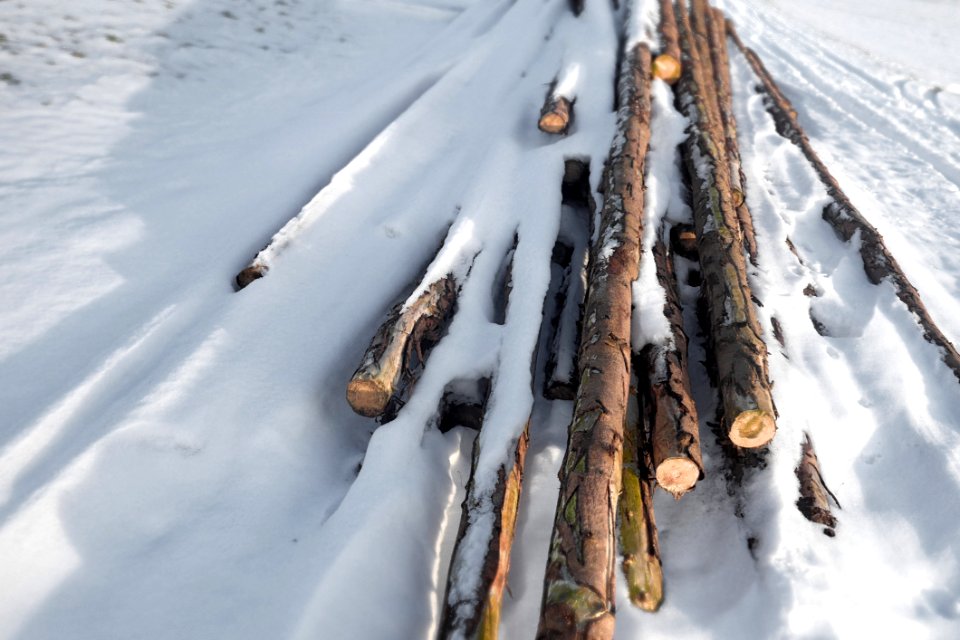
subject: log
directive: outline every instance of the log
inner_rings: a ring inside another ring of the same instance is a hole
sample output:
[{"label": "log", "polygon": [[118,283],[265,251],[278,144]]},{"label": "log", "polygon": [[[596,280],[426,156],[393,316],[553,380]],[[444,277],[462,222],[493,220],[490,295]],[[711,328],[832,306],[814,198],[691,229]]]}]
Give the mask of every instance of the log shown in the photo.
[{"label": "log", "polygon": [[679,79],[682,71],[680,46],[672,0],[660,0],[660,19],[661,49],[658,55],[654,58],[652,71],[654,76],[672,85]]},{"label": "log", "polygon": [[740,155],[736,122],[733,110],[732,93],[732,86],[727,45],[725,18],[720,10],[707,8],[707,17],[709,28],[709,39],[717,97],[724,134],[731,188],[731,193],[739,222],[743,242],[749,258],[753,264],[757,265],[757,246],[751,212],[746,201],[746,178],[743,172]]},{"label": "log", "polygon": [[896,294],[914,316],[923,333],[924,338],[939,349],[943,361],[960,382],[960,354],[929,313],[918,292],[885,244],[881,235],[852,203],[812,147],[807,136],[799,123],[796,111],[771,76],[756,53],[744,45],[731,22],[727,21],[727,32],[747,60],[760,82],[758,89],[763,95],[766,108],[773,118],[778,133],[798,146],[819,177],[831,200],[823,209],[822,215],[843,241],[848,242],[859,232],[861,256],[869,282],[878,285],[886,279],[892,284]]},{"label": "log", "polygon": [[438,414],[437,426],[441,433],[446,433],[456,427],[461,426],[477,431],[481,428],[491,383],[490,378],[483,378],[478,380],[464,381],[456,381],[447,385],[441,399]]},{"label": "log", "polygon": [[646,372],[645,398],[650,416],[653,467],[658,485],[678,499],[694,487],[703,474],[697,411],[691,393],[687,365],[688,340],[683,327],[683,316],[671,257],[663,240],[662,229],[653,248],[658,282],[665,292],[664,315],[670,324],[672,340],[668,343],[649,345],[642,351]]},{"label": "log", "polygon": [[[474,441],[472,469],[463,504],[459,531],[451,562],[439,638],[458,638],[480,640],[495,640],[498,636],[502,599],[507,580],[519,506],[525,458],[529,442],[529,419],[518,440],[512,458],[500,467],[493,495],[489,498],[477,495],[475,475],[480,448],[480,436]],[[475,588],[466,594],[458,590],[457,584],[463,572],[476,570],[466,556],[469,550],[463,545],[472,522],[471,513],[485,508],[491,506],[494,520],[480,567],[480,577]]]},{"label": "log", "polygon": [[573,112],[573,102],[565,96],[554,94],[552,89],[547,95],[543,106],[541,110],[538,126],[541,131],[551,134],[561,134],[566,132],[572,120]]},{"label": "log", "polygon": [[630,385],[630,343],[632,284],[638,274],[643,206],[643,167],[650,136],[651,99],[649,70],[652,58],[646,45],[640,43],[624,56],[618,81],[618,127],[605,174],[604,202],[592,251],[579,360],[579,385],[567,447],[560,473],[560,489],[546,572],[538,638],[612,638],[614,623],[615,571],[615,522],[621,485],[623,430]]},{"label": "log", "polygon": [[239,290],[244,288],[254,281],[263,277],[268,270],[266,265],[255,262],[239,272],[235,278],[235,282],[238,289]]},{"label": "log", "polygon": [[458,288],[452,276],[448,275],[430,284],[420,296],[406,304],[398,304],[379,328],[366,351],[360,364],[347,386],[347,400],[355,412],[368,417],[381,417],[388,411],[390,404],[398,399],[419,375],[429,351],[439,339],[455,311]]},{"label": "log", "polygon": [[[637,386],[637,375],[632,375],[632,386],[624,434],[623,483],[619,504],[619,539],[623,570],[631,602],[637,607],[647,611],[655,611],[660,607],[663,597],[663,578],[658,537],[654,515],[649,447],[646,435],[644,412],[640,407],[641,394]],[[641,366],[634,366],[635,371],[643,370]]]},{"label": "log", "polygon": [[670,237],[671,249],[673,253],[680,256],[696,262],[699,258],[697,247],[697,237],[693,226],[685,223],[672,225],[670,232]]},{"label": "log", "polygon": [[729,186],[728,170],[722,136],[705,92],[709,86],[684,3],[680,2],[677,7],[684,71],[678,86],[679,103],[690,124],[685,145],[685,159],[691,183],[694,217],[703,282],[701,290],[708,307],[710,345],[715,363],[726,431],[732,443],[739,447],[754,448],[766,445],[774,436],[776,429],[775,412],[767,370],[767,353],[746,273],[744,251]]},{"label": "log", "polygon": [[839,508],[839,503],[824,481],[816,454],[809,434],[805,433],[802,444],[801,457],[795,472],[799,482],[800,497],[796,503],[798,508],[805,518],[812,522],[825,526],[824,533],[830,537],[834,537],[837,521],[830,508],[830,501],[831,497]]}]

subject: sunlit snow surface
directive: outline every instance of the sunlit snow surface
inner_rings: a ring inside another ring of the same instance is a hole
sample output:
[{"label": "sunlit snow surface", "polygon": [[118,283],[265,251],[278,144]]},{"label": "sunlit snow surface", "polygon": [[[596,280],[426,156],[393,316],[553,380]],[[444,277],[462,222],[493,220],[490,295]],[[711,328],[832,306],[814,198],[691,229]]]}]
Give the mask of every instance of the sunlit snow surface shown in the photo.
[{"label": "sunlit snow surface", "polygon": [[[442,436],[429,419],[449,378],[497,374],[484,445],[488,472],[532,409],[531,444],[501,636],[520,639],[534,635],[570,405],[530,394],[529,369],[559,216],[564,157],[591,158],[594,187],[613,133],[614,16],[607,1],[589,2],[578,20],[562,0],[114,1],[0,1],[0,522],[0,638],[418,638],[436,629],[474,435],[460,428]],[[707,478],[679,503],[659,492],[656,501],[666,581],[666,603],[656,616],[634,610],[618,588],[618,638],[960,637],[960,387],[887,286],[868,285],[854,245],[843,245],[818,215],[826,195],[797,149],[777,136],[740,57],[732,55],[735,108],[761,256],[752,276],[767,337],[778,318],[787,346],[767,339],[780,427],[765,469],[731,492],[722,478],[701,337],[691,340],[692,377],[701,415]],[[876,225],[947,335],[960,341],[960,77],[947,2],[818,2],[722,3],[797,108],[814,145],[856,205]],[[385,311],[409,294],[448,232],[456,241],[430,272],[472,261],[460,313],[398,420],[380,428],[348,409],[345,384]],[[794,467],[803,431],[811,433],[828,483],[843,506],[836,539],[798,514]],[[572,135],[552,139],[534,128],[545,90],[557,74],[578,97]],[[300,221],[271,258],[268,277],[235,294],[231,278],[299,211]],[[493,322],[490,286],[515,238],[513,296],[504,325]],[[652,159],[669,220],[682,219],[669,152]],[[667,145],[677,118],[663,107],[659,137]],[[908,53],[919,38],[931,46],[919,68]],[[635,336],[661,336],[639,313]],[[644,38],[642,10],[633,16],[632,38]],[[659,301],[654,289],[640,283],[637,300]],[[690,328],[695,290],[683,288]],[[832,337],[815,332],[811,313]]]}]

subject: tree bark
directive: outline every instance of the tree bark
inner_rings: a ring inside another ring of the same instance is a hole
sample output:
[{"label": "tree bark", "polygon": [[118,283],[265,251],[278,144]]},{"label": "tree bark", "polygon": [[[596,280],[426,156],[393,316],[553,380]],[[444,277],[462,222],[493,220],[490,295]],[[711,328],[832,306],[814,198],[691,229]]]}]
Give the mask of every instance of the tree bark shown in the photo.
[{"label": "tree bark", "polygon": [[684,3],[680,1],[677,5],[683,58],[684,73],[678,85],[679,102],[690,123],[685,157],[691,182],[694,216],[703,281],[702,291],[707,302],[710,328],[710,344],[715,361],[723,408],[724,424],[730,439],[736,446],[751,448],[765,446],[776,432],[775,412],[767,370],[767,354],[746,273],[746,266],[738,221],[730,192],[728,170],[719,123],[706,92],[710,86],[691,27]]},{"label": "tree bark", "polygon": [[546,97],[544,104],[541,110],[538,126],[540,130],[550,134],[561,134],[566,132],[572,120],[573,112],[573,102],[564,96],[553,93],[553,88],[552,86]]},{"label": "tree bark", "polygon": [[452,276],[446,276],[433,283],[415,300],[406,306],[398,304],[378,330],[367,349],[359,366],[347,386],[347,400],[355,412],[368,417],[381,417],[387,412],[392,402],[396,402],[419,375],[429,351],[439,339],[455,311],[458,288]]},{"label": "tree bark", "polygon": [[809,434],[805,433],[802,445],[801,458],[795,471],[799,482],[800,497],[796,503],[803,516],[811,521],[825,526],[824,534],[834,537],[837,521],[830,508],[830,497],[839,505],[832,493],[824,482],[818,460]]},{"label": "tree bark", "polygon": [[680,77],[682,71],[681,60],[681,53],[678,34],[672,0],[660,0],[660,31],[662,44],[660,52],[653,61],[653,75],[671,84],[675,83]]},{"label": "tree bark", "polygon": [[[498,636],[502,599],[507,580],[519,506],[525,458],[529,442],[529,419],[517,442],[513,458],[498,469],[498,480],[491,498],[476,496],[475,471],[480,449],[479,435],[474,443],[472,468],[463,505],[459,532],[451,562],[439,637],[445,639],[495,640]],[[477,588],[470,593],[457,593],[455,585],[462,572],[473,570],[471,560],[466,557],[470,552],[462,546],[473,519],[471,513],[486,506],[492,504],[494,521],[483,555]]]},{"label": "tree bark", "polygon": [[650,136],[650,51],[640,43],[625,56],[618,81],[618,133],[613,144],[605,177],[604,203],[592,253],[579,362],[580,380],[567,449],[560,471],[560,490],[547,567],[538,638],[612,638],[614,623],[615,559],[615,522],[621,485],[623,430],[630,383],[630,337],[632,285],[638,274],[643,203],[643,167]]},{"label": "tree bark", "polygon": [[650,416],[653,463],[657,483],[677,499],[690,490],[703,475],[697,412],[691,393],[687,367],[687,353],[688,341],[683,326],[683,317],[672,262],[661,229],[653,248],[658,280],[665,293],[664,315],[670,324],[672,340],[668,343],[649,345],[643,351],[647,374],[645,387],[646,403]]},{"label": "tree bark", "polygon": [[[653,507],[653,493],[649,442],[646,436],[646,413],[641,406],[641,393],[638,388],[638,376],[631,375],[632,386],[624,432],[623,483],[619,504],[619,539],[623,570],[631,603],[645,611],[656,611],[663,602],[663,578],[658,539]],[[635,366],[635,371],[642,369]]]},{"label": "tree bark", "polygon": [[822,217],[828,222],[843,241],[850,241],[858,231],[860,239],[860,251],[866,275],[875,286],[888,278],[898,297],[916,318],[926,340],[939,348],[942,359],[960,382],[960,354],[952,343],[943,333],[926,308],[919,294],[885,244],[881,235],[866,219],[852,203],[812,147],[798,120],[796,111],[777,85],[755,52],[745,46],[738,36],[732,23],[727,20],[727,31],[745,57],[760,81],[759,89],[763,94],[767,110],[773,118],[778,133],[799,147],[816,172],[831,199],[822,212]]},{"label": "tree bark", "polygon": [[736,121],[733,110],[732,93],[732,86],[727,45],[725,20],[720,10],[707,8],[707,17],[709,24],[710,47],[717,93],[717,97],[724,134],[733,202],[740,225],[742,239],[751,262],[757,264],[757,246],[751,213],[746,202],[746,178],[743,172],[740,155]]}]

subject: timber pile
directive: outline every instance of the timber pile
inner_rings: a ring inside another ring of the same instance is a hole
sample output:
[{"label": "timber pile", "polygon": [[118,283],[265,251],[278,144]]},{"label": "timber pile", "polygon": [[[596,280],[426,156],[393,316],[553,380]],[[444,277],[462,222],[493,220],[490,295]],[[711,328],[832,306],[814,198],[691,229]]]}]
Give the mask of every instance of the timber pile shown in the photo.
[{"label": "timber pile", "polygon": [[[614,632],[616,557],[619,552],[631,602],[642,610],[657,611],[664,598],[664,583],[652,496],[657,485],[678,500],[704,477],[698,415],[689,380],[688,340],[675,266],[677,259],[697,263],[686,283],[700,290],[709,363],[718,395],[723,449],[729,456],[758,455],[776,434],[776,413],[768,374],[767,351],[747,264],[757,264],[759,251],[747,198],[749,185],[741,164],[727,42],[731,39],[753,69],[778,132],[802,149],[833,198],[822,214],[845,241],[860,231],[865,271],[875,285],[887,278],[918,320],[926,338],[941,348],[944,361],[960,379],[960,357],[935,324],[875,229],[857,211],[811,147],[794,110],[754,52],[744,46],[726,18],[704,0],[660,1],[660,51],[640,42],[622,50],[617,81],[617,129],[601,182],[602,204],[596,230],[588,228],[594,209],[589,160],[567,160],[561,190],[564,217],[552,255],[553,284],[542,329],[544,354],[531,354],[531,367],[541,362],[544,398],[574,400],[545,575],[538,638],[611,638]],[[477,437],[441,617],[440,638],[496,638],[519,509],[524,464],[531,433],[531,420],[510,427],[518,436],[499,465],[494,488],[483,488],[476,476],[483,438]],[[461,276],[453,272],[420,286],[391,312],[375,334],[347,388],[347,400],[356,413],[389,421],[412,391],[430,353],[456,311]],[[680,149],[688,180],[692,224],[665,222],[644,231],[644,170],[652,123],[652,83],[658,79],[672,84],[677,107],[690,123]],[[642,259],[650,260],[663,295],[662,315],[670,331],[659,343],[631,344],[632,290]],[[830,504],[840,505],[826,486],[810,436],[805,435],[797,468],[799,511],[833,537],[838,524]],[[463,424],[482,432],[489,419],[486,400],[492,383],[487,378],[447,391],[438,410],[441,431]],[[556,79],[548,89],[537,127],[550,135],[569,131],[576,96],[559,94]],[[505,257],[501,290],[504,306],[512,292],[512,252]],[[780,321],[771,318],[773,339],[786,346]],[[263,274],[251,272],[237,280],[241,287]],[[579,16],[584,2],[570,1],[571,10]],[[642,253],[644,233],[650,234],[649,253]]]}]

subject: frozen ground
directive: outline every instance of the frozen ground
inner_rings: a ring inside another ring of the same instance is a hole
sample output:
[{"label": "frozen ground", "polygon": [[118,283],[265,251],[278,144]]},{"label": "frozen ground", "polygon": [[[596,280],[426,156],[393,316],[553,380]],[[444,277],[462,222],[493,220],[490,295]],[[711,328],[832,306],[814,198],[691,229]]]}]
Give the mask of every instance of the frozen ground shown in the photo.
[{"label": "frozen ground", "polygon": [[[535,399],[522,375],[535,341],[560,209],[558,182],[564,156],[591,157],[594,184],[610,139],[615,24],[606,2],[592,2],[577,21],[562,0],[267,0],[109,1],[8,0],[0,4],[0,297],[0,567],[0,638],[427,638],[435,628],[474,435],[461,428],[442,436],[428,420],[447,378],[495,372],[502,378],[497,425],[486,436],[494,449],[532,409],[531,444],[502,637],[533,637],[570,404]],[[750,84],[748,68],[734,55],[735,104],[762,257],[752,279],[765,303],[761,313],[768,337],[774,315],[783,324],[786,348],[769,341],[780,428],[765,469],[732,495],[719,473],[720,453],[708,424],[702,424],[707,478],[679,503],[660,493],[656,503],[667,589],[664,607],[656,616],[634,610],[619,593],[618,638],[953,637],[960,635],[960,387],[886,286],[869,286],[854,248],[841,244],[818,216],[824,193],[796,150],[778,138]],[[726,9],[797,107],[815,147],[861,211],[878,227],[949,338],[960,341],[960,233],[953,221],[960,206],[960,74],[955,1],[724,2]],[[449,228],[473,266],[471,302],[434,355],[414,399],[395,422],[381,428],[349,411],[343,387],[384,313],[422,273]],[[794,467],[803,430],[813,435],[827,480],[843,506],[837,538],[829,539],[796,512]],[[575,133],[557,143],[533,127],[546,85],[559,70],[577,68],[578,116]],[[264,279],[235,294],[230,279],[307,202],[302,224]],[[517,231],[516,301],[501,325],[483,297]],[[702,417],[712,416],[712,395],[700,366],[692,372]],[[811,314],[829,329],[829,339],[814,332]],[[801,293],[809,283],[822,294],[812,300]],[[697,338],[690,361],[704,358]],[[804,263],[786,249],[790,237]]]}]

